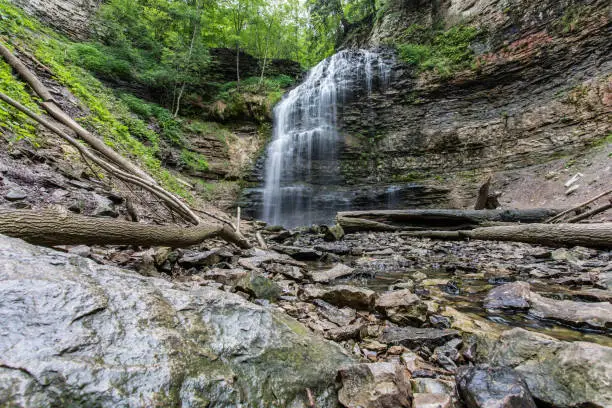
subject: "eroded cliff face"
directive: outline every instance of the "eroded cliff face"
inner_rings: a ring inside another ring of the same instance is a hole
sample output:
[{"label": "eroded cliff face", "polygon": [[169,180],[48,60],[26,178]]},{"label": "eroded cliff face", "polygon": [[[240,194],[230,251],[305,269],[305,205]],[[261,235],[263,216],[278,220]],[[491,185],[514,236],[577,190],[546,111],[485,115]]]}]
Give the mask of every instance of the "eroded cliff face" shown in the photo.
[{"label": "eroded cliff face", "polygon": [[89,35],[90,20],[103,0],[10,0],[16,5],[20,7],[28,13],[37,17],[55,29],[76,39],[84,39]]},{"label": "eroded cliff face", "polygon": [[[345,47],[387,48],[388,58],[395,61],[392,89],[385,93],[359,99],[344,111],[342,126],[345,140],[342,167],[346,182],[355,186],[396,184],[400,190],[409,182],[430,187],[448,187],[447,193],[424,198],[419,205],[471,205],[480,183],[487,174],[494,174],[494,187],[505,191],[524,178],[520,170],[534,166],[532,174],[546,163],[562,163],[546,167],[546,172],[566,166],[568,161],[588,157],[591,162],[607,162],[590,181],[593,189],[610,179],[610,143],[612,96],[612,71],[609,3],[605,1],[586,1],[481,0],[477,1],[392,1],[373,26],[363,26],[347,37]],[[433,72],[422,72],[398,61],[391,46],[401,41],[402,33],[414,24],[448,28],[458,24],[478,27],[479,34],[471,45],[476,57],[472,67],[443,78]],[[565,177],[561,175],[554,190],[563,197]],[[547,183],[542,174],[537,183]]]}]

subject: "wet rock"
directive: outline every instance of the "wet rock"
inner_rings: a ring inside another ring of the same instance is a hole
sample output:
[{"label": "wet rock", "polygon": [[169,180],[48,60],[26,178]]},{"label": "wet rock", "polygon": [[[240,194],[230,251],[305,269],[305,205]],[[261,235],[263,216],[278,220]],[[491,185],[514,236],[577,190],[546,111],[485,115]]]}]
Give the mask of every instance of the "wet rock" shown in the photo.
[{"label": "wet rock", "polygon": [[389,289],[390,291],[397,290],[406,289],[413,290],[415,286],[415,282],[411,280],[407,280],[402,282],[397,282],[390,286]]},{"label": "wet rock", "polygon": [[348,276],[353,273],[354,269],[343,264],[338,264],[328,270],[320,271],[311,273],[311,277],[314,282],[321,283],[326,283],[339,278]]},{"label": "wet rock", "polygon": [[270,263],[264,265],[264,269],[269,273],[277,274],[281,274],[294,280],[300,281],[304,279],[304,275],[299,267],[293,265],[289,265],[277,263]]},{"label": "wet rock", "polygon": [[346,407],[377,408],[411,408],[411,393],[410,376],[407,370],[397,363],[390,363],[382,362],[380,363],[354,365],[339,371],[339,377],[342,387],[338,393],[339,402]]},{"label": "wet rock", "polygon": [[341,326],[346,326],[350,324],[355,318],[356,314],[355,310],[348,308],[344,308],[340,309],[320,299],[317,299],[312,302],[317,308],[317,312],[321,315],[328,320]]},{"label": "wet rock", "polygon": [[417,272],[413,274],[412,275],[412,279],[415,281],[419,282],[424,280],[427,279],[427,275],[422,272]]},{"label": "wet rock", "polygon": [[190,251],[185,253],[177,262],[185,268],[207,266],[212,266],[224,262],[231,262],[234,255],[228,250],[221,248],[217,248],[209,251],[201,252]]},{"label": "wet rock", "polygon": [[354,339],[359,339],[361,330],[363,325],[361,324],[356,324],[352,325],[344,326],[341,327],[333,328],[325,332],[324,336],[328,339],[336,341],[344,341]]},{"label": "wet rock", "polygon": [[608,407],[612,405],[612,348],[588,342],[564,342],[545,335],[517,328],[503,332],[491,350],[481,349],[479,359],[488,362],[492,365],[512,367],[521,374],[534,398],[554,406],[565,407],[592,406],[597,407]]},{"label": "wet rock", "polygon": [[442,346],[435,348],[432,359],[437,362],[443,367],[448,370],[453,371],[456,367],[456,363],[459,359],[460,356],[458,348],[462,343],[462,339],[453,339],[447,343]]},{"label": "wet rock", "polygon": [[484,307],[487,309],[500,309],[511,308],[524,309],[529,308],[530,285],[526,282],[514,282],[505,284],[504,284],[493,289],[488,293],[484,301]]},{"label": "wet rock", "polygon": [[379,338],[380,342],[393,345],[401,345],[410,349],[421,346],[425,346],[431,348],[442,345],[454,338],[459,336],[459,331],[448,329],[419,328],[409,327],[401,327],[389,324],[383,331]]},{"label": "wet rock", "polygon": [[567,300],[558,300],[547,298],[535,293],[531,293],[529,298],[530,306],[529,313],[539,318],[555,320],[576,326],[588,326],[601,329],[612,327],[612,304],[608,302],[579,302]]},{"label": "wet rock", "polygon": [[18,201],[23,200],[27,198],[27,193],[23,190],[19,188],[11,188],[4,196],[5,199],[9,201]]},{"label": "wet rock", "polygon": [[491,368],[484,366],[476,367],[461,367],[457,375],[457,383],[459,391],[468,408],[537,408],[526,384],[518,372],[506,367],[499,367]]},{"label": "wet rock", "polygon": [[450,395],[444,394],[422,393],[414,393],[413,396],[413,408],[453,408],[452,400]]},{"label": "wet rock", "polygon": [[325,232],[324,239],[329,242],[338,241],[342,239],[344,237],[345,233],[343,229],[339,224],[335,224],[334,226],[328,228]]},{"label": "wet rock", "polygon": [[306,267],[306,264],[295,260],[284,254],[280,254],[274,251],[266,251],[256,248],[249,250],[247,257],[238,259],[238,264],[245,269],[253,270],[257,270],[263,266],[263,264],[272,263],[279,263],[285,265],[293,265],[302,268]]},{"label": "wet rock", "polygon": [[311,248],[298,247],[292,246],[273,246],[272,249],[281,253],[288,255],[294,259],[300,261],[317,260],[321,258],[322,254],[321,252]]},{"label": "wet rock", "polygon": [[397,324],[404,325],[419,325],[425,322],[427,318],[427,306],[421,301],[419,297],[414,294],[409,289],[390,291],[380,294],[376,301],[375,308],[385,314],[389,320]]},{"label": "wet rock", "polygon": [[304,407],[309,405],[304,390],[308,388],[315,390],[316,407],[334,408],[338,405],[334,382],[338,368],[351,363],[351,359],[336,345],[312,335],[299,323],[283,314],[252,304],[233,294],[206,287],[191,288],[186,285],[145,277],[73,255],[33,246],[18,240],[0,236],[0,314],[2,322],[0,341],[0,399],[11,398],[11,405],[33,407],[66,406],[109,407],[148,405],[146,401],[161,401],[163,406],[198,406],[211,400],[220,406],[261,406]]},{"label": "wet rock", "polygon": [[450,381],[431,378],[416,378],[411,380],[412,384],[413,391],[416,393],[423,393],[446,394],[455,394],[456,386],[455,381]]},{"label": "wet rock", "polygon": [[347,285],[339,285],[330,287],[322,294],[321,298],[326,301],[336,306],[342,307],[346,306],[360,310],[369,310],[374,304],[376,297],[375,292],[365,288]]}]

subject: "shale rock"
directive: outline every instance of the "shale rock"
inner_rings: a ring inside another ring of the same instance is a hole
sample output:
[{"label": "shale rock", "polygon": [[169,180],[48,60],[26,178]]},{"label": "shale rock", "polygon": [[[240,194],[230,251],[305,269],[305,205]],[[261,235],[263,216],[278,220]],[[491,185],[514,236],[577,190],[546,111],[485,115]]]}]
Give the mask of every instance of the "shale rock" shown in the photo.
[{"label": "shale rock", "polygon": [[537,408],[527,386],[519,374],[515,371],[509,368],[504,367],[491,368],[484,366],[478,367],[462,367],[459,372],[457,378],[458,388],[463,399],[466,403],[468,408]]},{"label": "shale rock", "polygon": [[450,395],[444,394],[422,393],[415,393],[413,396],[413,408],[453,408],[452,400]]},{"label": "shale rock", "polygon": [[526,282],[513,282],[496,287],[490,291],[484,301],[484,305],[486,309],[501,309],[510,308],[525,309],[529,308],[530,285]]},{"label": "shale rock", "polygon": [[377,408],[411,408],[411,389],[409,372],[398,363],[382,363],[362,364],[354,365],[339,371],[339,378],[343,386],[338,393],[338,397],[341,404],[346,407]]},{"label": "shale rock", "polygon": [[196,289],[98,264],[80,257],[30,245],[18,240],[0,236],[0,381],[0,400],[12,405],[32,407],[73,406],[103,407],[182,406],[189,407],[206,406],[213,401],[217,406],[308,407],[305,388],[315,390],[316,407],[337,407],[334,381],[338,368],[352,361],[338,346],[310,335],[302,325],[287,316],[252,304],[235,295],[206,287]]},{"label": "shale rock", "polygon": [[417,328],[411,327],[400,327],[390,324],[384,330],[378,339],[382,342],[393,345],[401,345],[411,349],[421,346],[434,347],[442,345],[454,338],[459,336],[459,332],[455,330],[447,329]]},{"label": "shale rock", "polygon": [[322,294],[321,298],[326,301],[336,306],[342,307],[346,306],[360,310],[367,310],[371,308],[375,301],[376,295],[374,291],[364,288],[347,285],[338,285],[330,287]]},{"label": "shale rock", "polygon": [[425,303],[421,302],[420,298],[414,294],[408,289],[402,290],[383,292],[377,299],[375,305],[376,309],[384,313],[391,322],[401,325],[422,325],[427,319],[427,307]]}]

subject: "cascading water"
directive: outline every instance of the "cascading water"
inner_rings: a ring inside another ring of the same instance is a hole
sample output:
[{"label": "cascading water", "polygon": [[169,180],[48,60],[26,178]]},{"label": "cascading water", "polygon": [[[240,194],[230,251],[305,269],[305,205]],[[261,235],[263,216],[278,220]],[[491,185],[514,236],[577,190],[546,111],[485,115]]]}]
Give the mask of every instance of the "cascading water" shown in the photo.
[{"label": "cascading water", "polygon": [[342,142],[338,129],[343,104],[362,94],[370,95],[374,88],[383,90],[389,85],[390,67],[378,54],[365,50],[346,50],[338,53],[320,63],[311,70],[303,83],[289,93],[275,108],[273,138],[268,148],[265,170],[265,185],[263,195],[263,219],[268,223],[290,227],[331,222],[337,210],[346,209],[350,202],[345,196],[338,194],[333,187],[341,184],[342,180],[337,159]]}]

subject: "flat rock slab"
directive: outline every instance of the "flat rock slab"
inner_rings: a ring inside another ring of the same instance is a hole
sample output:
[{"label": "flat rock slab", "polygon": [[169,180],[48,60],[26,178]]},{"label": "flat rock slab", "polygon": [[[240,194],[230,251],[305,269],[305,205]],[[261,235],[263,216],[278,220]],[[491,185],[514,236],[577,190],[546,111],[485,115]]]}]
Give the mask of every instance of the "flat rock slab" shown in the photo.
[{"label": "flat rock slab", "polygon": [[530,285],[526,282],[512,282],[514,283],[503,284],[491,290],[487,295],[484,301],[484,307],[487,309],[504,309],[508,308],[525,309],[529,308]]},{"label": "flat rock slab", "polygon": [[376,293],[373,291],[365,288],[347,285],[338,285],[327,288],[322,294],[321,298],[326,301],[336,306],[342,307],[346,306],[360,310],[367,310],[373,307],[376,297]]},{"label": "flat rock slab", "polygon": [[314,282],[319,283],[327,283],[333,280],[351,275],[354,271],[354,269],[350,267],[343,264],[337,264],[330,269],[311,273],[311,277]]},{"label": "flat rock slab", "polygon": [[169,406],[206,406],[212,400],[217,406],[308,407],[305,389],[315,390],[316,407],[332,408],[338,406],[335,380],[338,368],[354,361],[337,345],[312,335],[302,324],[284,314],[257,306],[236,295],[211,288],[177,284],[104,265],[76,256],[30,245],[22,241],[0,236],[0,400],[27,407],[74,406],[112,408],[116,407]]},{"label": "flat rock slab", "polygon": [[379,337],[380,342],[392,345],[401,345],[408,348],[413,348],[424,345],[430,348],[440,346],[454,338],[459,336],[460,333],[456,330],[448,329],[419,328],[411,327],[401,327],[388,325]]},{"label": "flat rock slab", "polygon": [[450,395],[445,394],[423,393],[415,393],[413,396],[413,408],[453,408],[452,400]]}]

